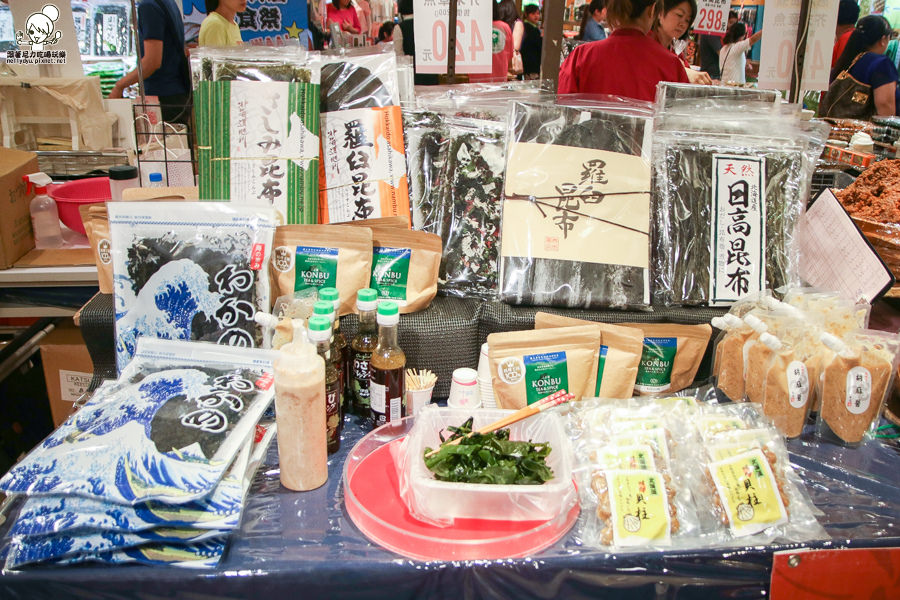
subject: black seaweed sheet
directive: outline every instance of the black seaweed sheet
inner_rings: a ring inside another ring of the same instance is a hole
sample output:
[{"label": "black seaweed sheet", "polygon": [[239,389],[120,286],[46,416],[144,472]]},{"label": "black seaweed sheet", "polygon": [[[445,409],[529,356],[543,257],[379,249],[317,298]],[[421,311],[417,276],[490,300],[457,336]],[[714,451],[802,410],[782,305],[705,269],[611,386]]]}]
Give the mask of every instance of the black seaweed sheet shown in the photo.
[{"label": "black seaweed sheet", "polygon": [[[588,308],[613,307],[645,307],[645,285],[646,269],[636,267],[524,257],[502,257],[500,299],[511,304]],[[632,155],[641,155],[647,119],[603,110],[535,104],[516,103],[513,111],[512,142],[531,142],[609,151]]]},{"label": "black seaweed sheet", "polygon": [[448,132],[442,116],[436,113],[425,111],[403,109],[404,136],[406,147],[407,171],[409,178],[409,193],[413,229],[420,230],[441,235],[439,211],[439,195],[436,191],[439,187],[441,172],[447,156]]},{"label": "black seaweed sheet", "polygon": [[320,109],[323,113],[341,110],[391,106],[395,104],[393,96],[382,80],[367,68],[352,62],[348,61],[328,63],[322,66],[321,74],[320,101]]}]

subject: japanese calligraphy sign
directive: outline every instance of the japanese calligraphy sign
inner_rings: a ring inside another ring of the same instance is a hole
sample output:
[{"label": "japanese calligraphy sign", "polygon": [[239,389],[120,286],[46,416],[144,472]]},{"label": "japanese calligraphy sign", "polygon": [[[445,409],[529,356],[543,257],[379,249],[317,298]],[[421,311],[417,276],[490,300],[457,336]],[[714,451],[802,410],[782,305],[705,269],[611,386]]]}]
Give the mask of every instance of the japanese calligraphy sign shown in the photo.
[{"label": "japanese calligraphy sign", "polygon": [[[787,89],[791,86],[792,71],[795,59],[798,28],[804,25],[800,23],[801,9],[801,0],[770,0],[765,7],[763,26],[765,33],[761,41],[762,45],[760,59],[759,86],[764,88]],[[830,56],[834,41],[834,32],[836,24],[838,3],[833,0],[811,0],[801,85],[800,90],[827,90],[830,68]]]},{"label": "japanese calligraphy sign", "polygon": [[787,521],[787,514],[781,494],[769,463],[761,449],[755,449],[734,457],[710,464],[709,468],[719,497],[726,512],[732,533],[737,537],[751,535]]},{"label": "japanese calligraphy sign", "polygon": [[765,188],[765,162],[760,158],[715,154],[713,158],[711,217],[710,221],[712,246],[710,256],[710,306],[729,304],[748,294],[764,289],[766,280],[765,263],[766,216],[763,192]]},{"label": "japanese calligraphy sign", "polygon": [[322,166],[320,170],[319,218],[321,223],[352,221],[399,215],[409,219],[409,199],[400,106],[383,107],[335,111],[322,114]]},{"label": "japanese calligraphy sign", "polygon": [[230,81],[212,82],[212,132],[211,139],[213,163],[211,177],[201,177],[201,197],[209,199],[229,199],[235,203],[271,206],[277,209],[281,223],[316,223],[315,200],[318,190],[318,86],[304,83]]},{"label": "japanese calligraphy sign", "polygon": [[[256,45],[280,46],[285,44],[291,38],[297,39],[304,35],[308,26],[308,3],[295,0],[249,0],[245,10],[237,15],[237,21],[243,41]],[[192,36],[196,37],[199,25],[207,15],[204,0],[183,0],[184,18],[187,42],[191,40]]]},{"label": "japanese calligraphy sign", "polygon": [[[492,48],[496,44],[502,48],[506,40],[494,39],[492,28],[492,0],[458,0],[457,16],[456,73],[490,73],[492,69]],[[449,0],[414,0],[414,31],[416,42],[416,72],[440,74],[447,72],[448,44]]]},{"label": "japanese calligraphy sign", "polygon": [[725,34],[727,27],[728,13],[730,9],[730,0],[699,0],[697,3],[697,16],[694,22],[693,32],[697,34]]},{"label": "japanese calligraphy sign", "polygon": [[615,265],[624,265],[649,269],[649,211],[650,167],[641,157],[598,150],[525,142],[512,144],[508,156],[501,238],[505,240],[500,251],[503,257],[531,257]]},{"label": "japanese calligraphy sign", "polygon": [[846,383],[846,396],[845,405],[847,410],[852,414],[857,415],[865,413],[870,406],[872,393],[872,377],[870,372],[864,367],[858,366],[850,369],[847,374]]},{"label": "japanese calligraphy sign", "polygon": [[610,502],[613,524],[613,535],[616,546],[643,546],[649,543],[656,545],[671,545],[671,518],[668,505],[666,489],[661,475],[657,472],[637,470],[614,470],[605,472],[610,492]]}]

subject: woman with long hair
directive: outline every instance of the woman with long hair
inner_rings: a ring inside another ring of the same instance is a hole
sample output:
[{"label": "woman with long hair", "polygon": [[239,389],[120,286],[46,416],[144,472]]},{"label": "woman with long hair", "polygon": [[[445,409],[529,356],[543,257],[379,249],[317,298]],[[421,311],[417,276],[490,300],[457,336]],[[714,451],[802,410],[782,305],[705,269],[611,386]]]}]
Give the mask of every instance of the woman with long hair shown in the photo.
[{"label": "woman with long hair", "polygon": [[719,63],[722,83],[732,82],[742,84],[746,83],[746,52],[762,37],[762,29],[756,32],[748,38],[746,26],[743,22],[737,21],[727,31],[722,41],[722,47],[719,52]]},{"label": "woman with long hair", "polygon": [[650,33],[662,46],[671,51],[680,59],[685,68],[688,79],[692,83],[710,85],[712,81],[708,74],[692,69],[690,65],[680,54],[680,49],[676,49],[675,40],[685,41],[688,37],[690,28],[697,13],[696,0],[661,0],[657,6],[657,13]]},{"label": "woman with long hair", "polygon": [[512,41],[513,53],[520,55],[522,42],[524,35],[524,23],[518,11],[516,4],[514,0],[500,0],[497,4],[499,19],[508,25],[512,33]]},{"label": "woman with long hair", "polygon": [[576,47],[561,66],[558,90],[560,94],[575,93],[596,93],[623,96],[652,102],[655,98],[657,84],[661,81],[689,83],[682,62],[648,35],[654,19],[656,0],[607,0],[607,19],[614,29],[607,39],[595,43],[583,44]]},{"label": "woman with long hair", "polygon": [[584,7],[580,27],[576,39],[586,41],[599,41],[605,39],[607,36],[606,32],[602,25],[602,21],[606,19],[606,9],[605,11],[606,0],[591,0],[590,4]]},{"label": "woman with long hair", "polygon": [[326,6],[327,18],[327,27],[331,27],[332,23],[337,23],[342,31],[352,34],[358,34],[361,30],[360,22],[352,0],[333,0]]},{"label": "woman with long hair", "polygon": [[[889,23],[882,15],[870,15],[859,19],[832,71],[830,77],[832,82],[845,70],[860,83],[871,87],[874,100],[874,115],[891,116],[895,115],[900,104],[898,97],[898,72],[892,61],[884,55],[891,37],[892,31]],[[822,104],[831,105],[836,100],[828,97],[832,91],[830,89]],[[834,114],[823,110],[823,114],[840,118],[845,115]]]}]

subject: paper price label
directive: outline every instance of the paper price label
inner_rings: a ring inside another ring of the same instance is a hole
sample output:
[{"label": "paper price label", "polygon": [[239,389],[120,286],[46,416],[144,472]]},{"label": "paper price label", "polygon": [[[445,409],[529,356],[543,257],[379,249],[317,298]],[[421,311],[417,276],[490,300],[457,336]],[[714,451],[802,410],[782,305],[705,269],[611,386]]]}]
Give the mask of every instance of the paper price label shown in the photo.
[{"label": "paper price label", "polygon": [[[456,73],[490,73],[492,69],[492,48],[496,45],[502,48],[506,41],[497,39],[491,25],[492,7],[489,0],[472,0],[459,4],[457,11],[456,42]],[[416,43],[416,72],[438,74],[446,73],[448,56],[449,26],[449,0],[416,0],[414,4],[415,15],[414,26],[415,39],[422,41]]]},{"label": "paper price label", "polygon": [[701,34],[725,34],[727,27],[727,15],[730,8],[730,4],[728,0],[699,0],[697,3],[697,17],[694,23],[694,33]]}]

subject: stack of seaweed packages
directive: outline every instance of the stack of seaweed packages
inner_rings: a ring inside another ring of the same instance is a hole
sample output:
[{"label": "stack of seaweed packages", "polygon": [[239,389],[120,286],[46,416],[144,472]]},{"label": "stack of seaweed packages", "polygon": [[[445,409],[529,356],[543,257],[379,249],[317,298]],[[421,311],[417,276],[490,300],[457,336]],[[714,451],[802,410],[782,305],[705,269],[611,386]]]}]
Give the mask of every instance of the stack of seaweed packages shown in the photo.
[{"label": "stack of seaweed packages", "polygon": [[506,157],[506,134],[511,100],[541,97],[542,91],[533,83],[519,84],[472,84],[433,89],[416,95],[416,105],[404,105],[403,114],[407,164],[410,175],[409,190],[413,228],[441,235],[443,250],[438,288],[446,295],[491,299],[496,298],[498,282],[501,205]]},{"label": "stack of seaweed packages", "polygon": [[653,232],[652,247],[653,301],[654,305],[701,306],[726,306],[751,293],[799,284],[797,227],[807,201],[812,174],[830,129],[826,123],[801,120],[798,107],[773,102],[760,91],[760,99],[727,92],[699,97],[679,93],[682,88],[660,84],[653,134]]},{"label": "stack of seaweed packages", "polygon": [[318,222],[317,205],[319,178],[320,59],[297,47],[272,48],[245,46],[233,48],[201,48],[192,53],[199,168],[199,191],[201,200],[223,201],[258,206],[273,206],[279,214],[279,222],[293,224],[314,224]]},{"label": "stack of seaweed packages", "polygon": [[245,497],[256,470],[275,432],[274,425],[259,423],[274,397],[270,351],[143,337],[139,342],[136,354],[117,380],[104,383],[89,401],[2,478],[0,488],[8,494],[26,494],[6,545],[6,570],[37,564],[68,564],[85,562],[159,564],[196,568],[213,567],[220,561],[231,532],[239,526]]}]

